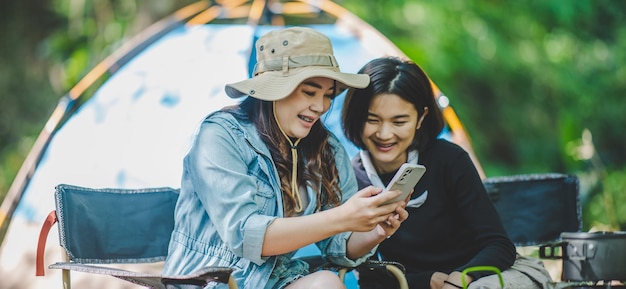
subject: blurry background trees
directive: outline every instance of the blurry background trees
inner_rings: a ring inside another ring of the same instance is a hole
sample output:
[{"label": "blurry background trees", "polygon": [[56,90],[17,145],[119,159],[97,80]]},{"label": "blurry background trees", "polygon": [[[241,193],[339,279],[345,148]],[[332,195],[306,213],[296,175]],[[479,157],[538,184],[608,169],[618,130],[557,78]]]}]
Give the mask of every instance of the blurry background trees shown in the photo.
[{"label": "blurry background trees", "polygon": [[[581,180],[585,228],[626,230],[626,134],[622,131],[626,125],[626,107],[620,99],[626,92],[626,1],[602,0],[533,0],[525,1],[461,0],[423,1],[413,0],[335,0],[340,4],[379,30],[422,67],[449,98],[471,136],[474,147],[487,176],[553,172],[577,174]],[[0,1],[0,150],[0,200],[4,197],[18,169],[61,96],[92,68],[129,39],[156,21],[195,1],[172,0],[152,1],[123,0]]]}]

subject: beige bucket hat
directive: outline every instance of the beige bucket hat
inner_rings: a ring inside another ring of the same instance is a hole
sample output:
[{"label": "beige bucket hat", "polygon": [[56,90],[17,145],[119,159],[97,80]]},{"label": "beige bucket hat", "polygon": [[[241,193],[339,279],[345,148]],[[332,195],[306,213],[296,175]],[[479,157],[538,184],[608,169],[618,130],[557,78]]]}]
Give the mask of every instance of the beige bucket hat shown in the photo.
[{"label": "beige bucket hat", "polygon": [[302,81],[312,77],[325,77],[336,80],[344,85],[340,89],[348,87],[363,88],[368,86],[370,80],[367,74],[342,73],[335,58],[330,40],[323,34],[311,28],[305,27],[291,27],[283,29],[271,31],[260,37],[256,43],[256,50],[257,62],[254,69],[253,77],[242,81],[225,85],[225,90],[229,97],[236,98],[248,95],[261,100],[274,101],[287,97]]}]

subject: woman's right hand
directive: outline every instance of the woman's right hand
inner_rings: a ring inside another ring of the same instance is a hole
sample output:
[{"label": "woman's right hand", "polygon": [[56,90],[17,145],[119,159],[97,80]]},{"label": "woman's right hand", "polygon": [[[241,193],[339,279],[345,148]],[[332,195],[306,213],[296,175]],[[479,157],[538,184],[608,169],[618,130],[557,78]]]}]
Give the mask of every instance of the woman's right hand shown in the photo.
[{"label": "woman's right hand", "polygon": [[339,207],[343,212],[342,216],[346,216],[341,220],[346,221],[347,231],[364,232],[373,230],[379,223],[384,222],[393,217],[396,213],[396,208],[406,206],[405,202],[397,202],[386,205],[382,205],[387,201],[393,199],[401,194],[400,190],[388,191],[382,194],[382,188],[378,188],[369,186],[355,193],[352,197]]},{"label": "woman's right hand", "polygon": [[442,289],[445,283],[443,282],[448,279],[448,274],[440,272],[436,272],[431,276],[430,285],[430,289]]},{"label": "woman's right hand", "polygon": [[[431,277],[430,285],[431,289],[453,289],[462,288],[462,283],[461,279],[462,275],[461,272],[455,271],[450,274],[448,274],[441,272],[435,272]],[[468,284],[473,281],[472,277],[468,275],[465,276],[466,284]]]}]

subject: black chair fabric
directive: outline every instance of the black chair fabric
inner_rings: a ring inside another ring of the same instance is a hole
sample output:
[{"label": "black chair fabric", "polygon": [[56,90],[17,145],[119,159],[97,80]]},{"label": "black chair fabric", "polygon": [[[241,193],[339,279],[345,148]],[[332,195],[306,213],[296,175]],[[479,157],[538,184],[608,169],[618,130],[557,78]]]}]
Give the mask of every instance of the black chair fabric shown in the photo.
[{"label": "black chair fabric", "polygon": [[483,182],[490,198],[499,214],[507,232],[516,246],[536,246],[560,240],[560,233],[565,232],[578,232],[582,230],[582,217],[579,193],[579,179],[574,175],[551,173],[544,174],[530,174],[487,178]]}]

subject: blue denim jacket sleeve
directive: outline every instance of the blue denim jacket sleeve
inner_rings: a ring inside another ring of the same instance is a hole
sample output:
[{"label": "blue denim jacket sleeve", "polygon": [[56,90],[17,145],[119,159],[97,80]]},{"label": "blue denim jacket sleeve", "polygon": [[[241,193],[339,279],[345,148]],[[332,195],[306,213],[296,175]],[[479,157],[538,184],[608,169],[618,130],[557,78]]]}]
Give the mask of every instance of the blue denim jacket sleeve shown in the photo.
[{"label": "blue denim jacket sleeve", "polygon": [[[324,258],[328,261],[341,266],[354,267],[362,263],[370,256],[374,254],[376,246],[367,254],[355,260],[350,259],[346,255],[347,241],[353,232],[345,232],[333,236],[317,243],[317,245],[320,249]],[[335,159],[336,165],[339,173],[340,181],[340,187],[342,194],[342,203],[344,203],[358,191],[358,187],[355,175],[348,155],[346,151],[339,141],[335,136],[331,135],[330,142],[336,148]]]},{"label": "blue denim jacket sleeve", "polygon": [[197,133],[195,141],[185,160],[185,172],[189,174],[189,178],[194,190],[212,222],[215,229],[225,244],[235,255],[248,259],[257,264],[263,263],[267,258],[261,257],[262,244],[267,226],[278,216],[282,210],[278,208],[275,189],[271,186],[273,175],[270,171],[271,163],[268,157],[260,154],[251,148],[249,142],[241,129],[235,126],[230,127],[228,122],[215,123],[205,122]]}]

